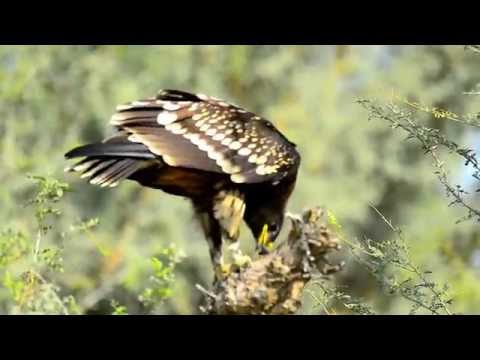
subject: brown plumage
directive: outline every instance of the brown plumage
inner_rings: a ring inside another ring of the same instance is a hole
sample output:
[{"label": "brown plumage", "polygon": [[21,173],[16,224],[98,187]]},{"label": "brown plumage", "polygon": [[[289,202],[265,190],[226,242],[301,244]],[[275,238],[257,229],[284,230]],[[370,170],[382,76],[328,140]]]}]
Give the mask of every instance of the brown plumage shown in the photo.
[{"label": "brown plumage", "polygon": [[82,173],[91,183],[106,187],[115,187],[121,180],[131,179],[145,186],[190,199],[210,245],[212,259],[217,266],[221,260],[222,235],[234,242],[238,237],[238,231],[241,221],[245,220],[256,239],[268,228],[268,240],[274,241],[281,229],[286,204],[295,184],[300,158],[294,144],[289,141],[267,120],[241,108],[212,97],[175,90],[161,90],[156,97],[117,106],[117,112],[111,117],[111,123],[117,130],[116,134],[100,143],[86,145],[74,149],[66,154],[67,158],[85,158],[67,170]]}]

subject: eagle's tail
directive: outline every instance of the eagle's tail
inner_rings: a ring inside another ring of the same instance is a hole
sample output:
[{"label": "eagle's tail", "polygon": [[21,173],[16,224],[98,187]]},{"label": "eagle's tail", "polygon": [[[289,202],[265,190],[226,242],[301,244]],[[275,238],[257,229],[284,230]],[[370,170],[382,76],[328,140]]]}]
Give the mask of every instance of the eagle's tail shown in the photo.
[{"label": "eagle's tail", "polygon": [[74,165],[65,169],[65,171],[82,173],[81,178],[87,178],[91,184],[99,185],[103,187],[115,187],[122,180],[127,178],[134,173],[150,164],[155,155],[151,153],[145,145],[138,143],[132,143],[125,137],[117,136],[100,143],[90,144],[78,147],[65,154],[66,159],[78,158],[83,157],[83,159]]}]

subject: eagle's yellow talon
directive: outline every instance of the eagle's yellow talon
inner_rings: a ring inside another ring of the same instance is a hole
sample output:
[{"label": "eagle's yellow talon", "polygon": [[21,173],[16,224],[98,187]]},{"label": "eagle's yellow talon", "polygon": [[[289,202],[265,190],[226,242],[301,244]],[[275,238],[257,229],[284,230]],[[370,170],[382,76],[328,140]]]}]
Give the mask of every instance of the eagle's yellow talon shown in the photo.
[{"label": "eagle's yellow talon", "polygon": [[219,265],[215,267],[215,276],[217,280],[224,280],[228,277],[232,270],[232,265],[230,264],[219,264]]},{"label": "eagle's yellow talon", "polygon": [[228,276],[230,274],[232,266],[231,264],[223,264],[221,267],[222,274],[224,274],[224,276]]}]

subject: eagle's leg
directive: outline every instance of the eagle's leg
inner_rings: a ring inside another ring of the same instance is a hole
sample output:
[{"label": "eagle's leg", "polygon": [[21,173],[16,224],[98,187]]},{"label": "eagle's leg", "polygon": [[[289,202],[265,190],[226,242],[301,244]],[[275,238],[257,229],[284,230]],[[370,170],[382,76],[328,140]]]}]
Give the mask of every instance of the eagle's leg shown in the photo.
[{"label": "eagle's leg", "polygon": [[222,230],[222,234],[226,238],[228,243],[227,250],[229,260],[232,260],[235,267],[240,268],[251,262],[250,258],[242,253],[240,249],[240,245],[238,240],[239,236],[240,225],[243,218],[246,206],[244,198],[244,195],[237,190],[222,190],[213,198],[213,213],[215,218],[219,223]]},{"label": "eagle's leg", "polygon": [[214,218],[210,217],[209,221],[210,225],[210,232],[206,236],[207,241],[209,246],[209,251],[215,277],[214,281],[216,282],[223,279],[228,276],[231,270],[231,266],[225,263],[222,251],[222,246],[223,242],[222,239],[221,230],[217,222]]},{"label": "eagle's leg", "polygon": [[194,204],[196,212],[209,247],[209,251],[214,273],[214,282],[224,279],[230,272],[231,266],[224,263],[222,251],[222,231],[219,223],[210,212],[204,211]]},{"label": "eagle's leg", "polygon": [[231,265],[225,264],[222,253],[221,248],[217,248],[214,244],[209,241],[210,251],[210,255],[214,272],[214,282],[225,279],[229,275],[231,271]]}]

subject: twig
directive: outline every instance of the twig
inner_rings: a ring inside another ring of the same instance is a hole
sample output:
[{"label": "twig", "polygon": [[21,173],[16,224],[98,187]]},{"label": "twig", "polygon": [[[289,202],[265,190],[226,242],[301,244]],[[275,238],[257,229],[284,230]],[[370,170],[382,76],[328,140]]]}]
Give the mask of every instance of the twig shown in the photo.
[{"label": "twig", "polygon": [[38,261],[38,256],[40,249],[41,235],[41,230],[38,230],[36,238],[35,245],[33,252],[33,259],[36,264]]},{"label": "twig", "polygon": [[211,298],[215,300],[218,300],[218,297],[213,293],[209,291],[204,288],[199,284],[196,284],[196,288],[204,294]]},{"label": "twig", "polygon": [[455,201],[450,204],[460,204],[469,211],[469,215],[466,217],[471,217],[472,214],[474,214],[480,222],[480,211],[474,208],[468,204],[466,202],[461,195],[463,191],[459,188],[456,189],[452,187],[448,181],[446,173],[443,162],[441,162],[434,150],[430,150],[430,154],[434,161],[434,165],[438,170],[436,174],[439,180],[445,188],[448,194],[454,197]]},{"label": "twig", "polygon": [[[426,286],[430,283],[422,271],[419,270],[417,266],[413,264],[410,260],[409,248],[406,244],[404,237],[400,228],[394,226],[391,221],[386,218],[376,207],[370,204],[370,206],[381,218],[387,225],[396,235],[402,244],[408,260],[405,264],[397,263],[395,264],[410,272],[415,274],[423,283],[424,287],[428,288],[431,291],[435,298],[442,307],[446,314],[450,315],[452,314],[447,305],[438,291],[436,291],[434,286]],[[439,314],[436,310],[431,307],[427,306],[423,303],[403,292],[404,297],[422,307],[430,311],[434,314]]]}]

